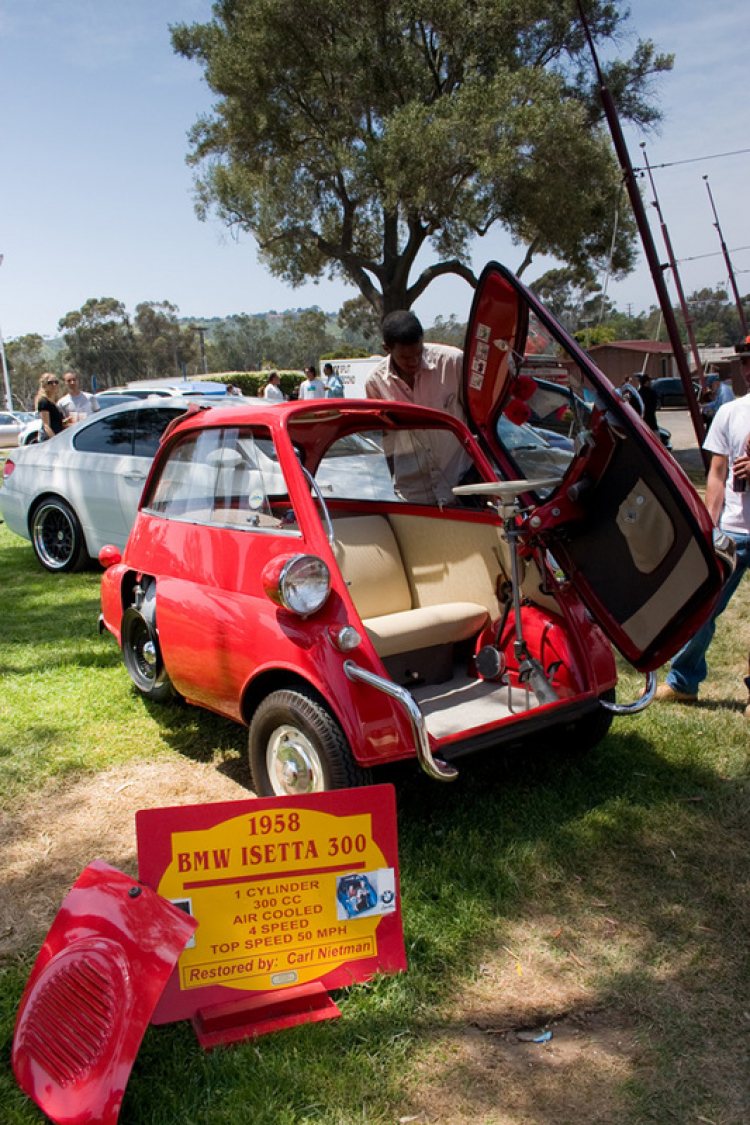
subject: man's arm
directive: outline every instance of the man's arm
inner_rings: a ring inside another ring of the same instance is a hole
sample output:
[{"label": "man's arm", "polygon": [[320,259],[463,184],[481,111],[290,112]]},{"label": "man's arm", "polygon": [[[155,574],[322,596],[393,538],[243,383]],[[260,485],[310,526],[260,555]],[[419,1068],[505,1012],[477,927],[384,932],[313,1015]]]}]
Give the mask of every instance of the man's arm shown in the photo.
[{"label": "man's arm", "polygon": [[718,527],[724,505],[726,482],[728,474],[729,456],[713,453],[707,480],[705,496],[705,503],[714,524]]}]

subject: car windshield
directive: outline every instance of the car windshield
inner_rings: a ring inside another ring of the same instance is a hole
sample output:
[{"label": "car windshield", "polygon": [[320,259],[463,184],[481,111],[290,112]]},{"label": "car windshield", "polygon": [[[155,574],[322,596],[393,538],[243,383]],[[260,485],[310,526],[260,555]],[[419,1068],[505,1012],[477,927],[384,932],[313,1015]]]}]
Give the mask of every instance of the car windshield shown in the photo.
[{"label": "car windshield", "polygon": [[327,448],[319,463],[314,477],[325,499],[341,500],[405,502],[442,508],[460,503],[451,490],[472,474],[471,479],[479,479],[472,462],[456,435],[448,429],[431,428],[366,429],[338,438]]}]

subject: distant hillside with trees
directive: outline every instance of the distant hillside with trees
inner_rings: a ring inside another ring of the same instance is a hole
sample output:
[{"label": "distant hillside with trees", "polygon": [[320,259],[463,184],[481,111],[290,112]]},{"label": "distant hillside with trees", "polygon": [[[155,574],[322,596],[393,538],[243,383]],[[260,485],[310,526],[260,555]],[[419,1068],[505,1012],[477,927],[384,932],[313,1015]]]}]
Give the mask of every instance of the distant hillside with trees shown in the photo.
[{"label": "distant hillside with trees", "polygon": [[[337,314],[315,308],[238,314],[224,318],[180,318],[178,308],[168,301],[139,303],[131,317],[122,303],[112,298],[91,298],[78,310],[67,313],[59,322],[61,335],[49,340],[33,332],[6,343],[6,354],[15,405],[20,409],[31,408],[42,371],[77,370],[86,387],[102,388],[148,377],[179,378],[221,372],[256,372],[268,369],[300,370],[323,359],[365,356],[381,351],[380,325],[370,306],[359,297],[345,303]],[[667,339],[658,308],[632,315],[619,311],[590,274],[561,268],[546,273],[531,286],[558,320],[587,347],[618,339]],[[724,288],[698,290],[687,298],[699,344],[731,346],[742,338],[737,309]],[[466,324],[453,316],[424,325],[427,340],[463,346]],[[744,299],[746,314],[750,318],[750,295]],[[683,324],[680,309],[675,309],[678,323]]]}]

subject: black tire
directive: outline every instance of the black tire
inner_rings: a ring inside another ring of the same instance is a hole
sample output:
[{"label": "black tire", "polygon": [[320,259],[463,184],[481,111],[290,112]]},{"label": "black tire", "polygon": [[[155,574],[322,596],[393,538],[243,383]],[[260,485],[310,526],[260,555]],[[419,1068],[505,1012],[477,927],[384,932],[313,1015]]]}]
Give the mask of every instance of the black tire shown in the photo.
[{"label": "black tire", "polygon": [[51,497],[41,501],[33,510],[30,523],[32,546],[41,565],[50,572],[70,572],[79,570],[90,563],[82,528],[76,514],[67,502],[57,497]]},{"label": "black tire", "polygon": [[166,703],[172,700],[176,694],[170,679],[164,668],[155,628],[134,605],[124,612],[121,625],[121,646],[125,665],[134,685],[141,694],[156,703]]},{"label": "black tire", "polygon": [[[600,705],[597,709],[592,711],[565,728],[566,748],[577,754],[583,754],[594,748],[608,733],[614,717],[613,712]],[[614,702],[616,689],[612,688],[603,693],[600,699],[609,702]]]},{"label": "black tire", "polygon": [[371,783],[371,772],[357,766],[339,723],[324,705],[303,689],[277,690],[265,698],[255,711],[249,730],[249,762],[254,791],[260,796],[291,796],[365,785]]}]

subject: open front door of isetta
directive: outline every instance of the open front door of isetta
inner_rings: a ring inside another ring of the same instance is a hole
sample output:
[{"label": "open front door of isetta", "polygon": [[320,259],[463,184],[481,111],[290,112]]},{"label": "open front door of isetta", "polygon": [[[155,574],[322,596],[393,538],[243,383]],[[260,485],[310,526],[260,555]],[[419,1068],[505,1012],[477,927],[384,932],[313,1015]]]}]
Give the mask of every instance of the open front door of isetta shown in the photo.
[{"label": "open front door of isetta", "polygon": [[523,464],[525,442],[518,439],[518,428],[526,426],[539,441],[529,405],[541,382],[565,383],[569,392],[568,437],[554,453],[561,461],[561,483],[539,496],[524,519],[526,546],[545,549],[570,580],[611,641],[635,667],[646,672],[662,665],[709,616],[728,569],[714,551],[712,520],[685,474],[633,409],[621,399],[607,379],[526,287],[503,267],[491,262],[484,270],[473,303],[465,350],[464,393],[471,424],[506,476],[534,477]]}]

